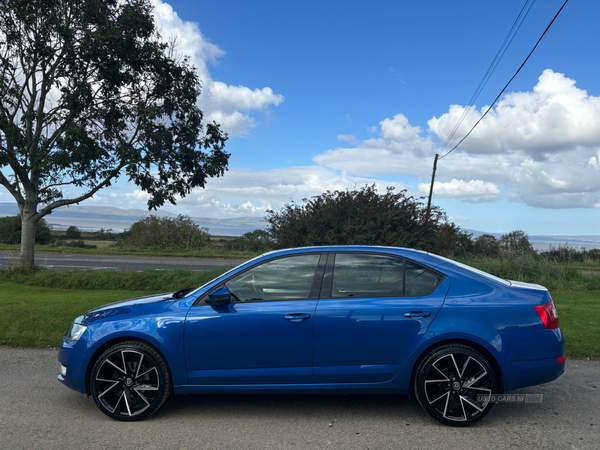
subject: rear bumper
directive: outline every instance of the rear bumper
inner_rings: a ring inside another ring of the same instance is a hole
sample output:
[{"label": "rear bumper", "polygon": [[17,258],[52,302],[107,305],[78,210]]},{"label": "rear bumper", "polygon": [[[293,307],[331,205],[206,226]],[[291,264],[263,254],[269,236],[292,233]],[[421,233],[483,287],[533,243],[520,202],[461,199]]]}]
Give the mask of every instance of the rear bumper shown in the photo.
[{"label": "rear bumper", "polygon": [[515,374],[505,386],[505,390],[509,391],[530,386],[541,384],[553,381],[563,374],[565,366],[565,362],[560,363],[554,358],[550,359],[527,361],[519,361],[512,364]]},{"label": "rear bumper", "polygon": [[[521,335],[520,339],[506,342],[511,351],[507,352],[511,357],[506,373],[505,386],[505,391],[507,391],[550,382],[558,378],[565,370],[565,345],[562,331],[558,328],[550,330],[538,330]],[[530,359],[531,355],[536,355],[537,359]],[[530,358],[525,359],[525,354]],[[517,336],[521,333],[513,333]]]}]

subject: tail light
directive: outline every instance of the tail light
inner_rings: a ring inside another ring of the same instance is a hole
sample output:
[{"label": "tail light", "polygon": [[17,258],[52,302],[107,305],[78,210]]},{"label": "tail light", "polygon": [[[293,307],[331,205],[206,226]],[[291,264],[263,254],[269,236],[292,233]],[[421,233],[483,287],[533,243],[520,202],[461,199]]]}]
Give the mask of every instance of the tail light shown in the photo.
[{"label": "tail light", "polygon": [[534,307],[541,320],[546,328],[547,329],[554,329],[559,327],[559,323],[558,314],[554,303],[552,300],[548,302]]}]

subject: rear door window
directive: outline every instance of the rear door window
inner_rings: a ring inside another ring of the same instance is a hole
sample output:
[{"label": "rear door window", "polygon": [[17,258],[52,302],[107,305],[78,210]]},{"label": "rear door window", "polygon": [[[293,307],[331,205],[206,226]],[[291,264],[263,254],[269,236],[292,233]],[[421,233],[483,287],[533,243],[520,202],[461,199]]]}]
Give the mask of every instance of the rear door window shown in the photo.
[{"label": "rear door window", "polygon": [[348,298],[401,297],[405,296],[416,297],[429,295],[434,291],[442,280],[444,276],[422,265],[396,257],[386,255],[351,253],[336,253],[332,277],[331,292],[331,298]]},{"label": "rear door window", "polygon": [[404,260],[397,258],[382,255],[362,254],[348,254],[338,253],[335,258],[335,262],[332,283],[332,298],[355,297],[393,297],[402,296],[404,274]]}]

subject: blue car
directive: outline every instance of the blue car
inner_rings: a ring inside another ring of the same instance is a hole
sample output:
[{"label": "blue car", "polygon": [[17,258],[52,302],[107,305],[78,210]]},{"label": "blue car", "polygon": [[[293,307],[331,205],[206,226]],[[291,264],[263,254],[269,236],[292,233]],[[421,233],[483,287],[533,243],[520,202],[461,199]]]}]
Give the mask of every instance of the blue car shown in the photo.
[{"label": "blue car", "polygon": [[140,420],[156,412],[171,394],[234,393],[393,393],[414,395],[427,413],[446,425],[463,426],[479,421],[491,410],[495,394],[552,381],[564,373],[565,348],[554,303],[547,289],[538,285],[508,281],[445,258],[412,249],[360,246],[332,246],[290,249],[268,253],[239,266],[199,288],[183,290],[122,301],[93,309],[73,322],[59,347],[60,380],[67,387],[92,396],[100,410],[113,419],[127,421]]}]

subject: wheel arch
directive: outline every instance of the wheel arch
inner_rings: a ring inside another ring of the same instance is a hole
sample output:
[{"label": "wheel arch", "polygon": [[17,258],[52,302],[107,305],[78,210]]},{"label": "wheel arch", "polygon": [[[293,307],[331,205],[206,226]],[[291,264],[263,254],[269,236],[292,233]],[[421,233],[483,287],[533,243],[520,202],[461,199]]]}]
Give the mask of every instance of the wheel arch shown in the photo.
[{"label": "wheel arch", "polygon": [[413,394],[413,388],[417,371],[425,357],[433,351],[444,346],[456,344],[466,346],[471,348],[484,356],[492,367],[493,368],[498,379],[498,394],[504,393],[505,380],[503,371],[495,356],[484,346],[472,340],[456,338],[440,341],[433,343],[429,346],[423,348],[420,354],[413,365],[411,373],[408,394],[409,396]]},{"label": "wheel arch", "polygon": [[98,347],[94,352],[88,362],[85,375],[85,387],[87,395],[91,396],[90,381],[90,376],[95,364],[98,359],[106,350],[115,345],[125,342],[141,342],[153,348],[164,360],[168,370],[170,379],[173,380],[171,369],[168,358],[166,358],[164,353],[155,345],[150,341],[134,336],[119,336],[108,340],[100,345]]}]

